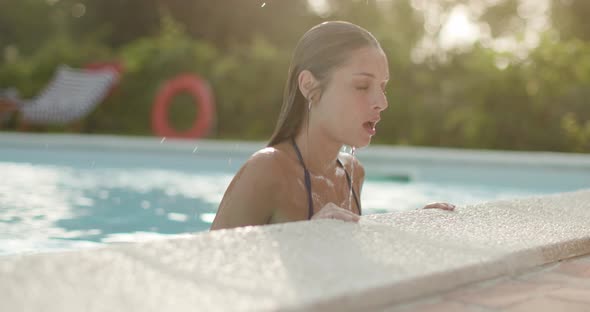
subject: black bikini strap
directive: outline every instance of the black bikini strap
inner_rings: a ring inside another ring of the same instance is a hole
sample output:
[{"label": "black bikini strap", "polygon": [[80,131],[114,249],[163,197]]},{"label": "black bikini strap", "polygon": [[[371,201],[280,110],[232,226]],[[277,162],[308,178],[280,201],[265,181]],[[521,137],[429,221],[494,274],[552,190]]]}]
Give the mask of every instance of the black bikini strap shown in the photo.
[{"label": "black bikini strap", "polygon": [[308,220],[309,218],[310,220],[313,215],[313,204],[311,188],[311,181],[309,172],[306,167],[303,160],[301,153],[296,143],[294,138],[292,138],[292,143],[293,145],[300,162],[304,170],[304,175],[306,188],[308,193]]},{"label": "black bikini strap", "polygon": [[362,215],[362,212],[360,204],[355,191],[352,185],[352,182],[350,177],[344,166],[339,159],[337,159],[337,163],[344,169],[347,180],[350,190],[352,190],[353,196],[360,215]]}]

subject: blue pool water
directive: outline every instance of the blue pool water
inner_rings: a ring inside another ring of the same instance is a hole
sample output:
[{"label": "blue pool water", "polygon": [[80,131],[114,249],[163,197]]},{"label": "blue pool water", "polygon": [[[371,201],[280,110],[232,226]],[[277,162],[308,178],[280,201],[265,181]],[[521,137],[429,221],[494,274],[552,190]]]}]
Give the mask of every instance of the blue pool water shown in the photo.
[{"label": "blue pool water", "polygon": [[[241,164],[246,160],[248,153],[233,153],[233,149],[239,150],[239,143],[232,143],[220,151],[207,151],[195,143],[168,153],[164,142],[159,142],[162,146],[162,152],[157,147],[146,150],[131,148],[106,149],[99,147],[87,146],[80,148],[73,145],[62,146],[50,144],[0,144],[0,254],[78,249],[112,243],[132,242],[170,237],[208,230],[224,191]],[[485,201],[573,190],[574,186],[548,188],[534,187],[527,188],[503,183],[460,181],[443,182],[439,179],[414,179],[409,176],[399,176],[372,174],[368,172],[361,199],[366,214],[416,209],[431,201],[446,201],[461,205]]]}]

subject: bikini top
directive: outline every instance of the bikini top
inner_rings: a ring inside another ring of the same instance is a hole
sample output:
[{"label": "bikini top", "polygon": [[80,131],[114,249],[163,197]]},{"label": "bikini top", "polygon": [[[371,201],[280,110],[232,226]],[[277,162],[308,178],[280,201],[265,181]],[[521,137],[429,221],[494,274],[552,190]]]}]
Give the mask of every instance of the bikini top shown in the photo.
[{"label": "bikini top", "polygon": [[[304,174],[305,184],[308,195],[308,219],[311,219],[314,210],[313,205],[311,185],[311,181],[310,174],[305,165],[300,151],[293,137],[291,141],[300,162],[304,170]],[[360,205],[355,191],[353,188],[350,176],[339,159],[337,159],[337,163],[340,167],[344,169],[348,184],[349,188],[352,192],[357,207],[359,212],[359,215],[362,214]]]}]

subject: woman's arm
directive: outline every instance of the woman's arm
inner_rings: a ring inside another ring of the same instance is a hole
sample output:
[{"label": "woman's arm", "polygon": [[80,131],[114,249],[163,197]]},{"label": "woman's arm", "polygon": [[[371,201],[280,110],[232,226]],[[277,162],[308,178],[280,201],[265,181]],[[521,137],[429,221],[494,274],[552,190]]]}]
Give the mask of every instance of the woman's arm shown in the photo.
[{"label": "woman's arm", "polygon": [[281,171],[272,154],[266,153],[256,153],[246,162],[235,176],[227,189],[221,202],[217,213],[211,228],[211,230],[251,225],[258,225],[267,224],[272,216],[277,203],[277,196],[279,192],[281,176],[279,178]]}]

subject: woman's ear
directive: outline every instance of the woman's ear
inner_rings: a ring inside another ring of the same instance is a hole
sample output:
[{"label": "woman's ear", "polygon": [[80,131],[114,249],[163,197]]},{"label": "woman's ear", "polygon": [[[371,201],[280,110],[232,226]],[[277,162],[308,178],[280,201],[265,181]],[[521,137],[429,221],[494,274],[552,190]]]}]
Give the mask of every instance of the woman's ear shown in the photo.
[{"label": "woman's ear", "polygon": [[308,70],[305,70],[301,71],[298,77],[298,87],[300,91],[303,95],[308,101],[311,99],[313,90],[317,87],[318,83],[318,82],[312,73]]}]

